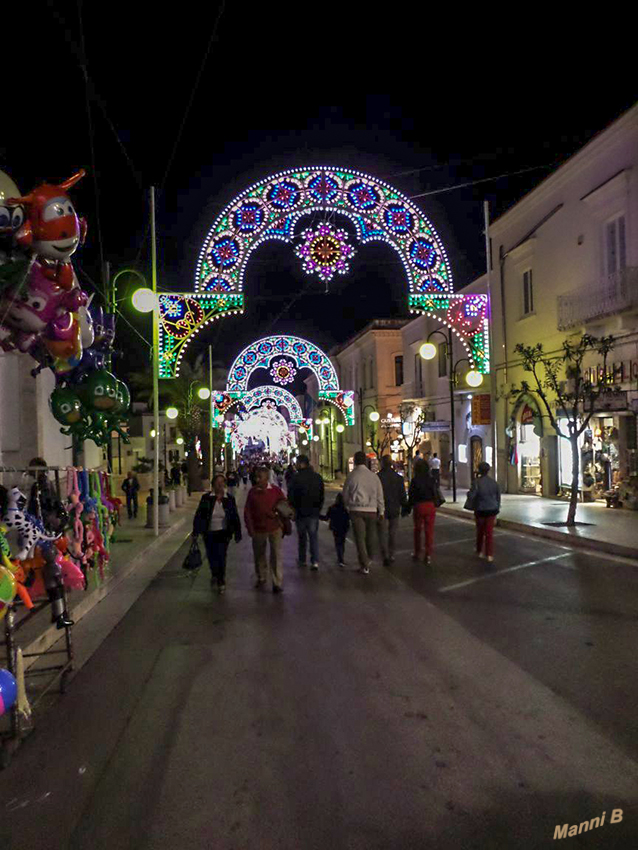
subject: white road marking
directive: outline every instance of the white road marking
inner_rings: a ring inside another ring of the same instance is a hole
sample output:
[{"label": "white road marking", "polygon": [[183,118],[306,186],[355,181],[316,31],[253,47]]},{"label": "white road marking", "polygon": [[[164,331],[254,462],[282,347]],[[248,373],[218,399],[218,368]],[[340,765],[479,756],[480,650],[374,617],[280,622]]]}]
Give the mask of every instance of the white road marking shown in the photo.
[{"label": "white road marking", "polygon": [[478,576],[472,579],[449,586],[443,588],[439,588],[437,592],[442,593],[470,585],[477,582],[497,577],[497,576],[530,567],[543,564],[573,555],[572,551],[529,562],[516,566]]}]

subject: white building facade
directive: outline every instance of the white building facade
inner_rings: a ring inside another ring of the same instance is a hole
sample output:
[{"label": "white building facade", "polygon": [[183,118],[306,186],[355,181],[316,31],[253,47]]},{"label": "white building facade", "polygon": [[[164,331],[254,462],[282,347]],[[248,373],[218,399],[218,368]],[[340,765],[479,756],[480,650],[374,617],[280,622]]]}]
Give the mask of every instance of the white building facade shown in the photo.
[{"label": "white building facade", "polygon": [[[497,475],[504,492],[552,496],[564,492],[571,480],[571,461],[568,441],[558,438],[547,417],[531,396],[512,401],[507,388],[531,377],[522,369],[515,345],[542,342],[545,351],[558,354],[566,337],[613,335],[616,343],[609,362],[618,396],[599,404],[581,448],[581,483],[585,497],[598,498],[613,485],[629,486],[636,473],[636,414],[638,410],[638,104],[608,127],[490,226],[492,253],[491,294],[494,386],[497,429]],[[602,365],[594,354],[585,365],[595,377]]]}]

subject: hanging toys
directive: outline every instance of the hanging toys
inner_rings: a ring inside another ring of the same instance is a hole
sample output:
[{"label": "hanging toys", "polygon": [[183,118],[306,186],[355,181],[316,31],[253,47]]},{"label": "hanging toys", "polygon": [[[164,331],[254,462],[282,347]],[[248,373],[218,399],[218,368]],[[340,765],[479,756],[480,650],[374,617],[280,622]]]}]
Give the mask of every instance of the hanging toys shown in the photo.
[{"label": "hanging toys", "polygon": [[[100,447],[108,442],[114,429],[127,443],[130,439],[122,427],[128,405],[119,404],[118,381],[110,372],[115,330],[115,316],[96,306],[89,310],[91,300],[80,287],[70,259],[86,237],[86,222],[78,216],[67,193],[86,173],[81,170],[60,184],[42,184],[23,197],[11,179],[0,171],[0,347],[5,350],[29,353],[39,364],[31,374],[36,375],[44,368],[50,368],[55,373],[57,386],[50,399],[52,414],[63,427],[60,431],[80,442],[90,438]],[[104,389],[104,397],[99,399],[99,384]]]},{"label": "hanging toys", "polygon": [[0,717],[8,712],[14,705],[18,696],[16,679],[7,669],[0,669]]}]

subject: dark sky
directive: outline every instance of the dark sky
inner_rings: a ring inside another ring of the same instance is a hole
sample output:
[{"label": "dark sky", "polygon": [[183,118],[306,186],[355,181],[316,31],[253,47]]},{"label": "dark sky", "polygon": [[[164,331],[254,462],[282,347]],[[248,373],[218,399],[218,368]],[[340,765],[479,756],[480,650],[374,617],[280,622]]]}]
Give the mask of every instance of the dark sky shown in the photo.
[{"label": "dark sky", "polygon": [[[309,25],[275,20],[271,8],[256,21],[252,4],[227,3],[196,89],[195,84],[219,9],[214,3],[160,11],[160,5],[114,0],[108,4],[85,4],[83,24],[99,205],[99,228],[81,63],[83,51],[76,3],[60,5],[50,0],[25,22],[29,61],[21,61],[20,96],[4,98],[3,117],[11,116],[10,131],[0,135],[0,168],[9,172],[24,193],[41,180],[62,180],[81,166],[91,172],[72,192],[78,211],[89,218],[89,240],[76,259],[81,269],[99,283],[99,232],[104,256],[115,270],[129,264],[148,270],[148,185],[158,186],[159,285],[163,289],[192,290],[199,247],[217,212],[249,184],[277,170],[300,165],[331,164],[354,167],[383,178],[408,195],[526,168],[559,164],[636,100],[624,74],[609,75],[614,84],[605,87],[598,70],[597,84],[606,96],[594,96],[592,86],[570,68],[553,64],[546,79],[536,64],[527,78],[516,62],[507,73],[498,71],[493,55],[486,63],[470,21],[463,35],[456,29],[454,50],[436,40],[421,54],[406,47],[404,56],[385,55],[382,26],[375,38],[344,27],[335,45],[322,42],[335,24]],[[325,347],[344,340],[374,318],[406,314],[406,285],[395,252],[382,245],[360,246],[350,273],[324,294],[321,281],[302,292],[309,282],[288,244],[272,243],[257,250],[249,266],[246,284],[247,313],[241,318],[226,319],[197,339],[199,347],[214,342],[216,359],[229,363],[245,344],[268,332],[297,333]],[[447,246],[457,287],[484,271],[482,203],[488,197],[495,217],[550,172],[546,169],[417,200]],[[117,331],[128,356],[122,370],[143,363],[144,347],[121,319]],[[147,335],[146,322],[123,303],[124,316]],[[382,88],[391,94],[365,94]]]}]

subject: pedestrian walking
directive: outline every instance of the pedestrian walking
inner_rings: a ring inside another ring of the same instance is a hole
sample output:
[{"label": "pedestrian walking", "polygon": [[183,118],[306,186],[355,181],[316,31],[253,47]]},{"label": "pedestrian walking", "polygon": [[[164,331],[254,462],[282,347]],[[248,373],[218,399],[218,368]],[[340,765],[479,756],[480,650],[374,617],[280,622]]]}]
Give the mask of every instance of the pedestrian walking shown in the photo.
[{"label": "pedestrian walking", "polygon": [[383,519],[385,507],[382,484],[377,475],[367,468],[365,452],[359,451],[354,454],[354,468],[345,481],[343,489],[343,500],[350,517],[356,544],[361,574],[368,574],[372,555],[374,550],[374,539],[378,534],[377,525]]},{"label": "pedestrian walking", "polygon": [[130,519],[136,518],[138,511],[138,503],[139,481],[133,472],[129,471],[122,484],[122,489],[125,493],[128,517]]},{"label": "pedestrian walking", "polygon": [[176,464],[174,464],[171,469],[171,483],[175,486],[179,486],[181,481],[181,474],[179,466]]},{"label": "pedestrian walking", "polygon": [[378,524],[379,541],[385,567],[394,561],[395,543],[400,514],[407,506],[407,497],[403,478],[393,470],[391,455],[384,455],[381,459],[381,470],[377,475],[381,482],[384,496],[385,512],[384,519]]},{"label": "pedestrian walking", "polygon": [[225,593],[226,583],[226,568],[227,552],[230,541],[234,536],[236,544],[242,539],[241,524],[234,497],[226,492],[226,477],[219,472],[212,480],[212,490],[202,496],[193,521],[193,536],[202,535],[211,572],[211,585],[216,585],[220,594]]},{"label": "pedestrian walking", "polygon": [[441,461],[436,451],[429,460],[429,465],[432,477],[434,480],[437,486],[440,486],[440,477]]},{"label": "pedestrian walking", "polygon": [[296,469],[292,462],[287,466],[285,473],[285,484],[288,492],[290,489],[291,483],[296,474]]},{"label": "pedestrian walking", "polygon": [[474,481],[467,497],[465,508],[474,511],[476,524],[476,551],[480,559],[485,557],[489,563],[493,562],[493,531],[497,515],[500,511],[501,501],[500,487],[494,479],[489,477],[490,465],[484,461],[478,465],[478,476]]},{"label": "pedestrian walking", "polygon": [[433,549],[433,542],[436,511],[436,503],[438,496],[438,489],[426,461],[422,459],[415,464],[413,478],[410,484],[408,496],[408,504],[413,511],[414,533],[414,543],[413,560],[420,560],[422,532],[424,529],[425,539],[425,563],[430,565]]},{"label": "pedestrian walking", "polygon": [[269,470],[265,467],[259,467],[255,473],[255,483],[248,493],[244,511],[244,519],[247,531],[252,540],[253,550],[257,579],[255,587],[261,590],[267,583],[267,547],[269,546],[269,562],[273,593],[283,592],[283,574],[281,553],[282,531],[282,523],[275,510],[277,503],[285,498],[283,491],[269,483]]},{"label": "pedestrian walking", "polygon": [[313,470],[306,455],[299,455],[297,462],[298,471],[293,479],[288,492],[288,498],[295,511],[298,540],[298,563],[301,568],[306,567],[306,556],[308,540],[310,549],[311,569],[316,571],[319,567],[318,548],[318,532],[319,518],[324,500],[324,485],[323,480],[319,474]]},{"label": "pedestrian walking", "polygon": [[350,524],[350,518],[343,501],[343,496],[340,492],[336,497],[334,504],[328,509],[326,517],[333,535],[338,565],[343,569],[345,566],[345,546],[347,534]]},{"label": "pedestrian walking", "polygon": [[228,473],[226,480],[228,494],[234,498],[236,498],[236,490],[239,482],[239,478],[236,472],[231,469]]}]

